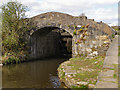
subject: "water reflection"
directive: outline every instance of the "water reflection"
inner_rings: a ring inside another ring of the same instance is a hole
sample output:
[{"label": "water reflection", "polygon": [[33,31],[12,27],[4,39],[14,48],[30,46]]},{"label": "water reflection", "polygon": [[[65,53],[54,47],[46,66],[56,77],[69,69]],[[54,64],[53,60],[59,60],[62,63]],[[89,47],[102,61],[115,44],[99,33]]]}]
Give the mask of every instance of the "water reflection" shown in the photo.
[{"label": "water reflection", "polygon": [[68,59],[48,59],[46,60],[42,60],[31,62],[24,63],[16,65],[13,65],[3,66],[2,71],[2,84],[3,88],[56,88],[61,87],[61,85],[57,76],[57,69],[60,63],[61,63],[66,60]]}]

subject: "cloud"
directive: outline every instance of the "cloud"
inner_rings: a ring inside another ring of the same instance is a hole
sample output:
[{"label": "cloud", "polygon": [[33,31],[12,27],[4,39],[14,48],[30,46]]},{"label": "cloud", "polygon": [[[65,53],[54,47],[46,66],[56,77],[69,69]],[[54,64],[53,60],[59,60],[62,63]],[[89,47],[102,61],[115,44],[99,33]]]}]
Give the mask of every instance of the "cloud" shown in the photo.
[{"label": "cloud", "polygon": [[29,13],[31,17],[37,15],[41,13],[53,11],[56,11],[71,14],[69,15],[77,16],[81,14],[81,13],[85,13],[88,17],[89,18],[93,18],[97,21],[103,21],[107,23],[112,23],[117,24],[117,21],[114,20],[117,20],[118,15],[117,11],[117,6],[118,0],[96,0],[92,1],[86,0],[47,0],[41,1],[37,0],[33,1],[33,0],[30,3],[31,6],[32,4],[31,11],[32,13],[29,12]]},{"label": "cloud", "polygon": [[[88,18],[93,18],[97,21],[103,21],[107,23],[115,23],[115,21],[117,25],[117,22],[114,20],[116,20],[118,16],[117,4],[119,0],[90,0],[92,1],[88,0],[20,0],[18,1],[25,5],[29,7],[30,9],[31,10],[26,13],[28,17],[32,17],[42,13],[53,11],[67,13],[71,15],[76,16],[81,15],[79,14],[84,13],[86,14]],[[10,0],[8,0],[1,0],[1,2],[6,2]]]}]

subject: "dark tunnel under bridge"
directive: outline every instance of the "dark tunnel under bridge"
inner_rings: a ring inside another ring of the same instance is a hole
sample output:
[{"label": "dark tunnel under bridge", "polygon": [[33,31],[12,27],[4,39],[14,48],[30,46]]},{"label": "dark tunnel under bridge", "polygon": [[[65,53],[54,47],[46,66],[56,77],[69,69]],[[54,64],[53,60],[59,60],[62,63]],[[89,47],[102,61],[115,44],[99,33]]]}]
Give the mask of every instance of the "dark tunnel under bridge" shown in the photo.
[{"label": "dark tunnel under bridge", "polygon": [[36,31],[32,34],[30,39],[31,53],[31,57],[35,59],[45,58],[50,57],[72,57],[72,36],[67,32],[63,29],[61,29],[57,27],[46,27],[42,28]]}]

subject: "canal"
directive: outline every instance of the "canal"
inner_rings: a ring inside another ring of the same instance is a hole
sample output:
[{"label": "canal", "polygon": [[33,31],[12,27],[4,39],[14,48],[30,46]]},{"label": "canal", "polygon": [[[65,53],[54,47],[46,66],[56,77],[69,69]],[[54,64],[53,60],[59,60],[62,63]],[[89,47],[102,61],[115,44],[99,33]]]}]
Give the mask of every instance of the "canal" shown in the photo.
[{"label": "canal", "polygon": [[49,58],[51,59],[46,59],[34,61],[18,64],[14,65],[10,65],[4,66],[2,68],[2,88],[59,88],[64,87],[61,84],[57,75],[57,69],[60,64],[65,61],[69,59],[66,58]]}]

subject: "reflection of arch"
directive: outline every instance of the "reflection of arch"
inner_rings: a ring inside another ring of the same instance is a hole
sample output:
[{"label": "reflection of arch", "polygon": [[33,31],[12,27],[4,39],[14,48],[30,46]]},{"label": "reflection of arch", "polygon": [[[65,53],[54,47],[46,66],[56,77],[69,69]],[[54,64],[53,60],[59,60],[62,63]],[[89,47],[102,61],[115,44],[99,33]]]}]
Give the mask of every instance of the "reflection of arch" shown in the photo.
[{"label": "reflection of arch", "polygon": [[50,26],[48,27],[44,27],[40,29],[34,31],[31,36],[31,45],[30,43],[31,47],[31,54],[32,58],[41,58],[53,56],[60,56],[65,54],[68,55],[66,54],[72,55],[72,35],[68,32],[66,32],[66,30],[58,28],[59,27],[52,27],[54,26],[50,27]]}]

